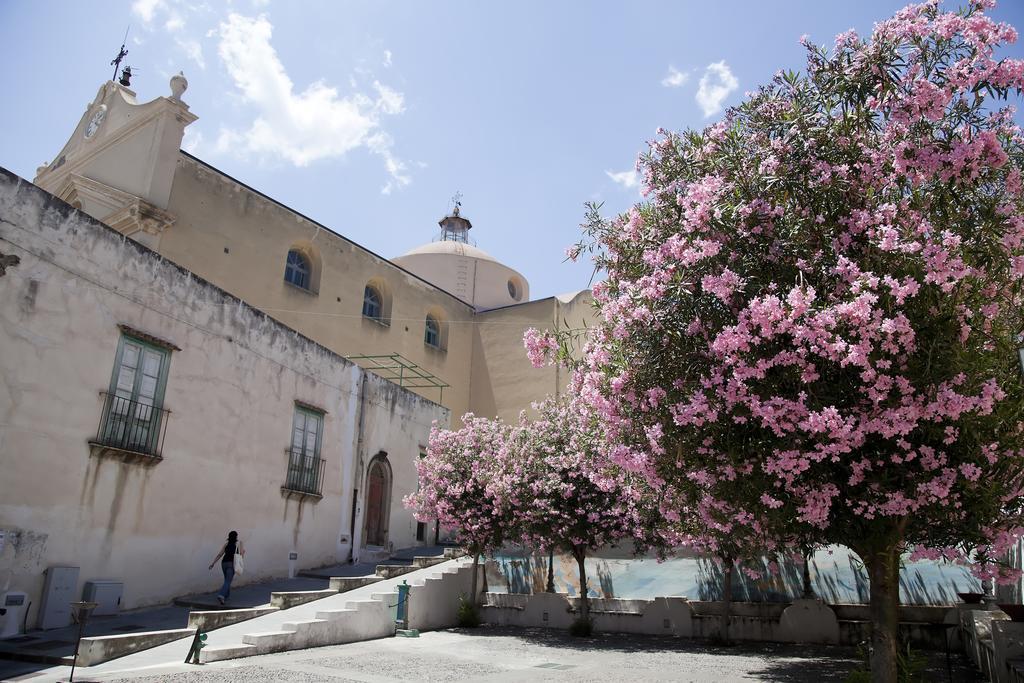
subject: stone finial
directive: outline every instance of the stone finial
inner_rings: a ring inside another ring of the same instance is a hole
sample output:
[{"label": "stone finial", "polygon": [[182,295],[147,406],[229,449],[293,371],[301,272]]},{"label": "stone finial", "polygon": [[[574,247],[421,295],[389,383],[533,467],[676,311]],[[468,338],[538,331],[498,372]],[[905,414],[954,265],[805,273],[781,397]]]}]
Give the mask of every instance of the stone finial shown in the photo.
[{"label": "stone finial", "polygon": [[172,94],[171,98],[180,102],[182,94],[187,90],[188,82],[180,70],[179,74],[172,76],[170,80],[170,86]]}]

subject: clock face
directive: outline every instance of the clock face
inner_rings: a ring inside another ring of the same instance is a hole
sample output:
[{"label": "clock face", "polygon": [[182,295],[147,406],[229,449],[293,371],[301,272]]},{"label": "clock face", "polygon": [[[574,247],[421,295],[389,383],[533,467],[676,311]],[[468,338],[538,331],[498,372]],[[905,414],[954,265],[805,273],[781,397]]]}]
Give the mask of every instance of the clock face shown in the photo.
[{"label": "clock face", "polygon": [[106,105],[101,105],[99,107],[90,120],[85,131],[85,138],[88,139],[93,137],[103,122],[107,111]]}]

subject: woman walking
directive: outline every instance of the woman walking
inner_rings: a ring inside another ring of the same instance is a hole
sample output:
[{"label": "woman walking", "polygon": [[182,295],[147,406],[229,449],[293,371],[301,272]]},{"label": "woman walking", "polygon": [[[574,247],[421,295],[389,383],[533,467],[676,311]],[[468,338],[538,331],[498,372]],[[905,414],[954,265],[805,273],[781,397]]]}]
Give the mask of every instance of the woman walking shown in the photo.
[{"label": "woman walking", "polygon": [[224,583],[217,595],[217,599],[222,606],[228,598],[232,580],[235,574],[235,565],[234,560],[236,555],[245,556],[244,546],[238,538],[238,531],[231,530],[224,545],[208,567],[212,570],[218,559],[222,558],[221,567],[224,578]]}]

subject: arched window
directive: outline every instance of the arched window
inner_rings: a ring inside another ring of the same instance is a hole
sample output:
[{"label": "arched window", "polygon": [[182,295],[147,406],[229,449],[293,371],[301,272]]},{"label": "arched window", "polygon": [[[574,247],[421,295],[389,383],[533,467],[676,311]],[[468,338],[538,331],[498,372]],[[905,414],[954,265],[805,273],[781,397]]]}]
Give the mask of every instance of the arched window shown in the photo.
[{"label": "arched window", "polygon": [[439,321],[432,315],[428,314],[426,318],[425,325],[424,342],[429,346],[436,348],[441,348],[441,330]]},{"label": "arched window", "polygon": [[288,252],[286,264],[286,269],[284,279],[289,283],[306,290],[310,290],[310,277],[311,271],[308,259],[300,252],[296,250],[292,250]]},{"label": "arched window", "polygon": [[381,321],[383,312],[383,302],[381,294],[376,288],[371,285],[367,285],[364,290],[364,298],[362,312],[363,316],[376,320]]}]

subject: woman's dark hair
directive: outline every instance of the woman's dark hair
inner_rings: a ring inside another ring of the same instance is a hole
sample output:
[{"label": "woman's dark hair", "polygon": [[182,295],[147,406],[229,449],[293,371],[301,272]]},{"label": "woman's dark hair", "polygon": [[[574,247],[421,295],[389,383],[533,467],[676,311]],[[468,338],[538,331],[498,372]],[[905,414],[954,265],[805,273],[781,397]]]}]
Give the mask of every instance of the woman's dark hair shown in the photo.
[{"label": "woman's dark hair", "polygon": [[228,540],[229,542],[233,542],[237,540],[238,535],[237,531],[231,530],[228,535]]}]

